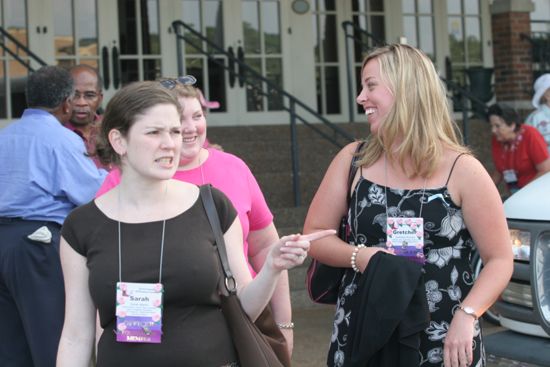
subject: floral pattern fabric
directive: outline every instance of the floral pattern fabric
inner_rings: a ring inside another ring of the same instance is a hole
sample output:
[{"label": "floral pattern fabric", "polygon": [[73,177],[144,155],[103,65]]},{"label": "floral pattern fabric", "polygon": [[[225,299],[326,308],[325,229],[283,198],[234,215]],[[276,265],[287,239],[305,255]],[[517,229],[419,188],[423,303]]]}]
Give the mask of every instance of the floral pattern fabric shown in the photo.
[{"label": "floral pattern fabric", "polygon": [[[424,253],[426,260],[423,268],[426,294],[431,318],[429,326],[421,333],[420,356],[420,366],[443,366],[443,342],[454,313],[471,288],[474,281],[470,264],[470,258],[474,244],[470,234],[465,226],[461,209],[452,202],[447,188],[403,190],[388,188],[369,181],[361,177],[355,188],[351,198],[348,219],[351,228],[350,245],[385,246],[386,206],[388,216],[405,218],[424,217]],[[355,321],[351,309],[361,275],[349,268],[343,277],[337,303],[327,362],[328,367],[342,367],[346,363],[349,324]],[[479,367],[485,366],[485,355],[479,322],[475,321],[472,366]]]}]

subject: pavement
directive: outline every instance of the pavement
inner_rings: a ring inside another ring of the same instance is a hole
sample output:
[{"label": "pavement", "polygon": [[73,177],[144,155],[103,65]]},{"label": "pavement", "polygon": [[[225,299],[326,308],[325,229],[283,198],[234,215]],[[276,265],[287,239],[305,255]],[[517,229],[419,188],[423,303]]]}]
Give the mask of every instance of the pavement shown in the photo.
[{"label": "pavement", "polygon": [[[334,310],[333,306],[326,306],[314,305],[313,307],[293,309],[293,320],[295,324],[294,335],[294,349],[292,361],[292,367],[319,367],[326,366],[326,357],[329,344],[329,340],[332,330],[332,321]],[[542,366],[513,360],[494,355],[487,355],[487,367],[544,367]],[[483,335],[488,336],[492,334],[504,331],[504,328],[482,321]]]}]

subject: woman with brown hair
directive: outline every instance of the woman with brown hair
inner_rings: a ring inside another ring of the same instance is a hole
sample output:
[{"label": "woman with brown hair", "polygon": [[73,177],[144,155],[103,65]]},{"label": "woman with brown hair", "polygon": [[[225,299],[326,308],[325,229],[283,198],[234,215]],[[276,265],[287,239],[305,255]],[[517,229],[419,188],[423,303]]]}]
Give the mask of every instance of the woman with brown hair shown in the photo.
[{"label": "woman with brown hair", "polygon": [[[120,168],[121,178],[119,186],[72,212],[63,225],[60,250],[66,293],[65,320],[57,357],[57,366],[87,367],[93,351],[96,308],[99,314],[103,331],[98,344],[97,367],[182,366],[238,366],[239,362],[224,315],[221,311],[220,287],[223,276],[216,248],[216,241],[200,198],[199,186],[172,179],[179,162],[182,144],[181,106],[174,94],[157,82],[141,82],[128,85],[115,94],[106,108],[97,152],[102,162],[115,164]],[[304,262],[311,240],[331,232],[324,232],[308,236],[292,235],[279,238],[269,246],[264,265],[256,277],[252,280],[242,249],[242,230],[236,212],[227,196],[213,188],[213,196],[225,242],[228,262],[237,285],[237,294],[244,310],[251,320],[255,320],[269,302],[282,272]]]},{"label": "woman with brown hair", "polygon": [[550,159],[544,139],[538,130],[532,126],[523,124],[518,113],[514,109],[497,104],[489,106],[488,117],[492,134],[492,155],[495,168],[491,175],[495,184],[505,182],[508,193],[512,194],[536,178],[550,171]]}]

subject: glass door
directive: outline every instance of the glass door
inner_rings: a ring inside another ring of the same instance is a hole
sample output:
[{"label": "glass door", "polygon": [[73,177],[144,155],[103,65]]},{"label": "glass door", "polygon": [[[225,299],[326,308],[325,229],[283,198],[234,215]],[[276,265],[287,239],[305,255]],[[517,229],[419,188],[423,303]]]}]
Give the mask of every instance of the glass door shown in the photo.
[{"label": "glass door", "polygon": [[[282,20],[281,0],[246,0],[238,1],[194,0],[180,0],[181,20],[218,47],[212,47],[191,32],[185,32],[192,40],[193,45],[189,42],[184,42],[184,72],[197,76],[200,87],[208,98],[220,102],[220,108],[211,112],[209,122],[214,125],[260,124],[279,123],[288,121],[288,114],[283,111],[283,97],[272,88],[255,80],[237,63],[232,63],[228,54],[249,65],[253,70],[279,87],[284,89],[284,70]],[[210,53],[209,57],[201,51],[206,51]]]},{"label": "glass door", "polygon": [[167,15],[172,9],[171,1],[147,0],[98,0],[98,19],[99,59],[100,71],[104,80],[104,98],[108,99],[121,87],[133,81],[154,80],[163,76],[163,58],[165,53],[170,54],[170,50],[175,45],[167,41],[166,35],[169,31],[171,18]]},{"label": "glass door", "polygon": [[[28,72],[26,68],[13,58],[10,52],[14,53],[18,55],[24,62],[30,62],[26,54],[17,52],[17,47],[13,42],[6,39],[3,43],[10,51],[9,53],[0,47],[0,129],[4,126],[13,118],[20,117],[26,105],[24,91]],[[4,0],[0,0],[0,27],[12,37],[24,46],[29,46],[29,36],[28,31],[27,14],[28,10],[26,1],[13,2]]]}]

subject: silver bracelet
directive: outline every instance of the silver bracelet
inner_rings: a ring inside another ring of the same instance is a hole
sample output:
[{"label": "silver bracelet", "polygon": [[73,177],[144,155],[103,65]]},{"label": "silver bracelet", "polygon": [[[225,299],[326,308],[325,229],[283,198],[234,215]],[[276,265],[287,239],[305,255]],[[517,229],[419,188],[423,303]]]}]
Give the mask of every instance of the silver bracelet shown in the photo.
[{"label": "silver bracelet", "polygon": [[290,322],[284,323],[276,323],[277,326],[281,329],[294,329],[294,324],[291,320]]},{"label": "silver bracelet", "polygon": [[351,261],[350,259],[351,264],[351,268],[356,272],[360,272],[359,268],[357,266],[356,261],[357,255],[361,249],[365,248],[366,247],[364,244],[360,244],[355,247],[351,256]]}]

